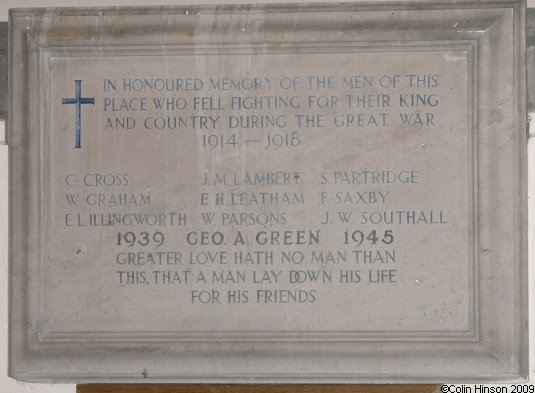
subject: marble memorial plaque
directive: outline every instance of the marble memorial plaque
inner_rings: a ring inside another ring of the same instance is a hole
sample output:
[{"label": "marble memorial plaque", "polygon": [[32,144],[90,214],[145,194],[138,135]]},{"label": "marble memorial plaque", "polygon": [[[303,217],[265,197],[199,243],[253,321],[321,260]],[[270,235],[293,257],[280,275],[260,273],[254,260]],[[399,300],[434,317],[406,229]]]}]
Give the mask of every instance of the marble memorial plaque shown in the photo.
[{"label": "marble memorial plaque", "polygon": [[10,17],[10,215],[11,376],[28,381],[222,381],[315,382],[489,380],[519,380],[527,374],[526,207],[525,145],[524,4],[517,0],[448,3],[307,5],[12,10]]}]

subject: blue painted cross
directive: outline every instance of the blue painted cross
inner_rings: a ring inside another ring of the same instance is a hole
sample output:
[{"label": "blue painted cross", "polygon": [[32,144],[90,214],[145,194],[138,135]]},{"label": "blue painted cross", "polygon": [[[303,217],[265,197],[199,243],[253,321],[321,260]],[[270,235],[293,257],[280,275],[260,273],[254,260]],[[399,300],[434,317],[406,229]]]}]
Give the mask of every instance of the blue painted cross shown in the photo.
[{"label": "blue painted cross", "polygon": [[81,104],[95,104],[95,98],[87,98],[81,97],[81,80],[75,80],[75,98],[62,98],[62,104],[76,104],[75,121],[75,148],[81,148]]}]

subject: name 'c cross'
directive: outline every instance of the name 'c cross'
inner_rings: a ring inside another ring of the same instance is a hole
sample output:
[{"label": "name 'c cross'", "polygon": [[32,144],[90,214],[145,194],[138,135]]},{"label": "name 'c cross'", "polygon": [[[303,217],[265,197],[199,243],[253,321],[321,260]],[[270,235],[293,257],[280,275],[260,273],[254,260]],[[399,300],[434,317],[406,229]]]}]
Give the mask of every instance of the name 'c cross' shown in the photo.
[{"label": "name 'c cross'", "polygon": [[81,97],[81,86],[82,80],[75,80],[75,98],[62,98],[62,104],[76,104],[75,119],[75,148],[81,148],[81,104],[95,104],[95,98],[89,98]]}]

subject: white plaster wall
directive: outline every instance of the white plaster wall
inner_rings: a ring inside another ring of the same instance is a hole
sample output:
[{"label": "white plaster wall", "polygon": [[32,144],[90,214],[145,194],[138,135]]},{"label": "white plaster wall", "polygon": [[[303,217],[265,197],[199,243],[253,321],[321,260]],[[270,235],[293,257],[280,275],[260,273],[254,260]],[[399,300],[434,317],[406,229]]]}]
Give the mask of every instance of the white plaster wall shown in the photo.
[{"label": "white plaster wall", "polygon": [[[7,146],[3,145],[4,137],[4,123],[0,120],[0,393],[20,393],[24,392],[37,393],[74,393],[76,389],[75,385],[65,384],[35,384],[21,383],[7,377],[7,335],[8,317],[7,294],[7,218],[8,214],[7,191]],[[535,335],[535,274],[534,264],[535,258],[533,254],[535,242],[535,201],[535,141],[532,137],[528,145],[529,185],[529,210],[530,232],[529,236],[530,252],[530,326],[531,330],[530,339],[531,344],[530,353],[530,382],[535,384],[535,353],[534,349]],[[82,6],[90,5],[94,6],[145,5],[151,5],[151,0],[94,0],[88,1],[78,0],[0,0],[0,21],[8,21],[8,8],[33,7]],[[165,5],[169,4],[216,3],[263,3],[263,0],[189,0],[157,0],[152,4]],[[289,2],[306,2],[310,0],[268,0],[272,3]],[[528,7],[535,7],[535,0],[527,0]],[[535,119],[530,127],[535,134]],[[323,2],[336,2],[340,0],[323,0]],[[356,1],[370,1],[368,0],[352,0]],[[316,2],[321,0],[311,0]]]}]

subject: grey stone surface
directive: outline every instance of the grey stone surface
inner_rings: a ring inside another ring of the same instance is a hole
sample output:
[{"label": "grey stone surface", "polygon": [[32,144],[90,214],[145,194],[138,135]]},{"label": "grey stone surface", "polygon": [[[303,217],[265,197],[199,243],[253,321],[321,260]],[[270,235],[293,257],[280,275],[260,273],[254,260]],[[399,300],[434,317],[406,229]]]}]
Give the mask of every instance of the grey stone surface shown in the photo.
[{"label": "grey stone surface", "polygon": [[527,9],[527,25],[526,29],[527,33],[526,37],[527,53],[527,78],[528,86],[527,90],[528,96],[527,108],[528,112],[534,112],[535,110],[535,39],[535,10],[531,9]]},{"label": "grey stone surface", "polygon": [[525,4],[520,1],[448,3],[366,4],[14,10],[11,14],[12,82],[10,143],[11,375],[30,381],[137,381],[269,382],[518,381],[527,374],[527,342],[525,72]]},{"label": "grey stone surface", "polygon": [[8,34],[8,22],[0,22],[0,119],[6,119],[7,114],[8,100],[8,65],[7,56]]},{"label": "grey stone surface", "polygon": [[526,26],[526,45],[528,48],[534,46],[535,46],[535,9],[531,8],[527,8],[526,11],[526,21],[527,19]]}]

